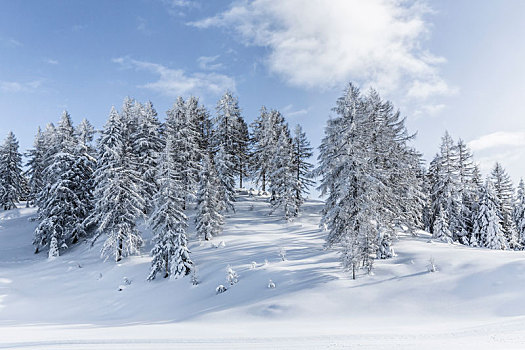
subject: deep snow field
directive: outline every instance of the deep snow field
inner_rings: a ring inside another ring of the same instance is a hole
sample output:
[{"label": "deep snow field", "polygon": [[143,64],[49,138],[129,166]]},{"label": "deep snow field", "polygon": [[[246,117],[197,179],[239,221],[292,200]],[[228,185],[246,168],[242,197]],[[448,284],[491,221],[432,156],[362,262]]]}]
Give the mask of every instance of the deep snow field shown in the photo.
[{"label": "deep snow field", "polygon": [[[80,244],[53,260],[48,260],[45,253],[35,255],[31,242],[35,223],[28,220],[35,210],[23,208],[0,212],[0,349],[323,349],[357,348],[370,349],[495,349],[525,349],[525,252],[477,249],[431,241],[428,234],[420,232],[419,237],[401,235],[395,244],[396,258],[376,262],[373,276],[360,274],[355,281],[340,268],[337,253],[323,250],[324,234],[318,227],[321,201],[308,201],[300,218],[288,224],[276,214],[269,217],[270,209],[264,198],[242,196],[238,199],[237,212],[227,216],[224,232],[210,242],[197,242],[190,227],[192,257],[197,266],[199,285],[193,286],[189,276],[174,281],[158,277],[154,282],[146,282],[150,265],[149,244],[143,248],[142,256],[128,257],[118,264],[100,259],[100,247],[104,237],[92,248],[89,243]],[[218,296],[214,289],[220,284],[226,285],[226,268],[229,264],[239,275],[239,282]],[[428,272],[430,258],[435,261],[438,272]],[[143,226],[145,239],[149,242],[150,232]],[[281,247],[286,253],[286,261],[280,258]],[[276,284],[275,288],[268,288],[270,278]]]}]

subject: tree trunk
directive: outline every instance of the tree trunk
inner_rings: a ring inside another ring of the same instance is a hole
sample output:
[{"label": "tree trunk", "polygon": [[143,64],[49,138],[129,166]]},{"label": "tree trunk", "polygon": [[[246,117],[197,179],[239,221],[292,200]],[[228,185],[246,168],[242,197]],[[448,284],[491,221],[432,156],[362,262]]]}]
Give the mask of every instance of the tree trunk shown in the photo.
[{"label": "tree trunk", "polygon": [[117,262],[121,261],[122,257],[123,246],[123,242],[122,238],[119,238],[118,241],[118,246],[117,251],[116,262]]}]

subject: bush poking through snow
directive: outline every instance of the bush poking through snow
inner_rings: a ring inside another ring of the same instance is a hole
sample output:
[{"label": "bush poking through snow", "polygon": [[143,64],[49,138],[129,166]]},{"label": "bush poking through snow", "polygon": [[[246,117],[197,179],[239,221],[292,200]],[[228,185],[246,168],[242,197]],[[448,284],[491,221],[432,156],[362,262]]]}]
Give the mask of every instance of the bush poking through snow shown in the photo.
[{"label": "bush poking through snow", "polygon": [[279,255],[282,261],[286,261],[286,253],[285,249],[281,247],[279,251]]},{"label": "bush poking through snow", "polygon": [[254,261],[252,261],[251,264],[251,269],[255,269],[257,267],[257,263]]},{"label": "bush poking through snow", "polygon": [[227,292],[227,288],[223,285],[219,285],[216,289],[216,294],[220,294],[225,292],[226,290]]},{"label": "bush poking through snow", "polygon": [[227,272],[226,279],[227,281],[231,286],[237,283],[238,281],[238,274],[234,271],[230,265],[228,265],[227,268]]},{"label": "bush poking through snow", "polygon": [[430,257],[432,258],[429,259],[428,272],[437,272],[438,270],[436,264],[435,266],[435,262],[434,258]]},{"label": "bush poking through snow", "polygon": [[272,289],[276,288],[276,286],[274,282],[270,279],[268,284],[268,288],[271,289]]}]

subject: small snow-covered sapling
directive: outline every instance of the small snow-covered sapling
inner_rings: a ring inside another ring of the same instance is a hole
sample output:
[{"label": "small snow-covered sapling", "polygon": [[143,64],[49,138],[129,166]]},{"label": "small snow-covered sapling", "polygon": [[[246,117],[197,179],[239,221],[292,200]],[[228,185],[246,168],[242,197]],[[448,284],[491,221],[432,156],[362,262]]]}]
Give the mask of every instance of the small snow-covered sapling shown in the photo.
[{"label": "small snow-covered sapling", "polygon": [[227,289],[224,285],[219,285],[216,289],[216,294],[220,294],[228,290]]},{"label": "small snow-covered sapling", "polygon": [[437,272],[438,270],[436,264],[435,266],[435,261],[433,257],[432,256],[429,260],[428,271],[431,272]]},{"label": "small snow-covered sapling", "polygon": [[191,281],[193,285],[198,285],[199,283],[199,281],[197,275],[197,269],[198,268],[194,267],[191,272]]},{"label": "small snow-covered sapling", "polygon": [[255,269],[257,265],[258,264],[254,261],[252,261],[251,264],[251,269]]},{"label": "small snow-covered sapling", "polygon": [[270,289],[274,289],[276,286],[274,282],[270,279],[268,284],[268,288]]},{"label": "small snow-covered sapling", "polygon": [[227,271],[226,278],[227,282],[231,285],[237,284],[239,275],[234,271],[230,265],[228,265],[226,271]]}]

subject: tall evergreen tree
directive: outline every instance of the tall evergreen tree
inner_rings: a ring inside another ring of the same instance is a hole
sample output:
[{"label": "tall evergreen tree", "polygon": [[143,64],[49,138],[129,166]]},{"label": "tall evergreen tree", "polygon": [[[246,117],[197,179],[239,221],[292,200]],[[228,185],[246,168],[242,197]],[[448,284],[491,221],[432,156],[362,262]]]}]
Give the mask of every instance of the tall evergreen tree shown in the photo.
[{"label": "tall evergreen tree", "polygon": [[518,187],[516,199],[514,207],[514,219],[517,232],[518,236],[518,243],[525,247],[525,185],[523,179],[520,180]]},{"label": "tall evergreen tree", "polygon": [[296,182],[296,200],[302,204],[305,195],[309,193],[309,189],[314,183],[312,176],[313,165],[307,161],[313,154],[313,149],[310,145],[310,143],[306,137],[306,135],[299,124],[297,124],[294,130],[294,136],[292,141],[293,147],[293,160],[292,164]]},{"label": "tall evergreen tree", "polygon": [[297,193],[301,191],[300,183],[296,178],[296,174],[293,167],[294,157],[294,151],[292,141],[287,127],[281,129],[281,132],[276,145],[274,157],[272,163],[273,172],[271,174],[270,190],[272,193],[271,204],[274,209],[281,207],[283,209],[285,219],[289,220],[297,216],[299,212],[299,208],[302,203],[302,197],[297,198]]},{"label": "tall evergreen tree", "polygon": [[491,173],[489,178],[492,183],[497,200],[498,214],[500,218],[503,231],[508,243],[512,249],[518,248],[516,228],[512,218],[514,191],[513,185],[509,176],[501,165],[500,163],[496,163]]},{"label": "tall evergreen tree", "polygon": [[91,210],[92,192],[92,178],[94,159],[88,154],[85,146],[78,143],[71,120],[70,116],[65,110],[56,129],[55,139],[57,142],[55,152],[49,164],[44,171],[47,182],[44,196],[40,199],[39,208],[39,214],[40,222],[35,231],[33,242],[37,252],[42,248],[49,245],[49,253],[50,257],[58,256],[60,249],[67,248],[70,244],[74,244],[87,235],[83,222]]},{"label": "tall evergreen tree", "polygon": [[338,99],[334,112],[338,115],[329,121],[320,147],[319,166],[316,170],[316,174],[321,176],[320,192],[327,195],[321,224],[328,229],[327,246],[340,246],[342,252],[343,264],[354,271],[358,268],[363,267],[370,271],[375,258],[386,258],[394,255],[391,245],[396,229],[400,229],[407,218],[403,211],[415,197],[411,196],[399,202],[399,193],[407,193],[407,182],[401,181],[402,177],[416,178],[415,168],[410,164],[415,164],[415,154],[406,143],[414,136],[407,134],[404,121],[389,102],[382,101],[375,91],[371,91],[366,97],[362,97],[359,89],[350,84],[342,97]]},{"label": "tall evergreen tree", "polygon": [[46,152],[44,136],[39,126],[33,144],[33,148],[27,151],[26,156],[28,159],[26,165],[29,169],[24,173],[28,178],[29,193],[28,198],[28,204],[35,204],[35,201],[38,195],[42,190],[44,186],[44,182],[45,156]]},{"label": "tall evergreen tree", "polygon": [[498,198],[492,181],[487,181],[482,191],[481,202],[474,223],[474,231],[471,243],[475,245],[483,246],[492,249],[507,249],[508,245],[507,241],[499,213],[499,209]]},{"label": "tall evergreen tree", "polygon": [[200,179],[199,190],[197,194],[197,208],[195,218],[197,236],[205,240],[210,240],[215,236],[221,232],[224,221],[219,209],[219,203],[217,190],[218,178],[213,164],[208,154],[205,154],[202,163],[203,164]]},{"label": "tall evergreen tree", "polygon": [[95,175],[95,203],[93,213],[86,221],[87,226],[96,225],[97,231],[93,243],[103,234],[107,236],[102,249],[102,255],[113,258],[118,262],[126,255],[137,253],[142,245],[143,240],[136,226],[136,220],[143,215],[144,201],[140,194],[139,184],[141,176],[133,165],[132,149],[130,139],[131,134],[128,129],[127,119],[112,108],[109,118],[98,142],[99,153]]},{"label": "tall evergreen tree", "polygon": [[18,201],[22,193],[22,184],[23,182],[21,164],[21,155],[18,150],[18,142],[13,132],[10,132],[7,136],[3,144],[0,148],[0,206],[5,210],[9,210],[15,208]]},{"label": "tall evergreen tree", "polygon": [[165,277],[176,277],[188,275],[192,269],[193,263],[190,258],[187,246],[187,238],[186,234],[187,224],[187,218],[183,211],[183,183],[181,173],[177,171],[175,142],[174,138],[175,134],[167,135],[166,145],[160,159],[158,171],[159,183],[159,191],[154,195],[155,208],[149,221],[150,225],[155,233],[153,240],[155,244],[151,252],[153,257],[151,271],[148,277],[148,281],[154,279],[158,273],[163,273]]}]

